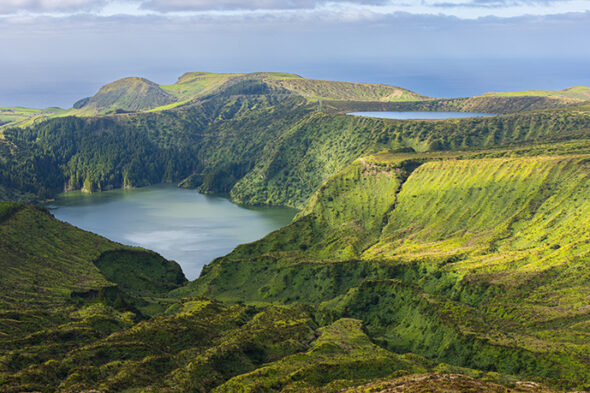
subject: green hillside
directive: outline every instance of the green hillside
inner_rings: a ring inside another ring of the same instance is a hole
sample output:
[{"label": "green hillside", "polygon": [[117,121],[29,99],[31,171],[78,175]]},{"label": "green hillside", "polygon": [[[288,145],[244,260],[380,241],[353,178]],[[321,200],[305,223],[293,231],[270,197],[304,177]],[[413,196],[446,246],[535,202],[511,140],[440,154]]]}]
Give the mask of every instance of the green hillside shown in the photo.
[{"label": "green hillside", "polygon": [[302,208],[309,197],[324,181],[358,157],[387,149],[422,152],[486,148],[524,142],[535,143],[555,139],[576,139],[590,134],[590,117],[587,113],[554,112],[531,112],[515,115],[509,115],[485,118],[455,119],[440,121],[407,121],[384,119],[374,119],[351,116],[316,114],[311,115],[266,146],[263,155],[256,164],[231,190],[231,196],[237,202],[247,204],[277,204]]},{"label": "green hillside", "polygon": [[[367,334],[362,321],[348,318],[340,319],[331,312],[305,305],[256,307],[243,305],[229,305],[203,298],[167,298],[167,293],[183,284],[185,280],[178,266],[148,251],[123,246],[56,220],[43,209],[4,201],[0,206],[0,265],[2,269],[0,288],[0,390],[7,393],[29,391],[56,392],[102,391],[109,392],[177,392],[290,391],[333,391],[361,384],[379,378],[444,370],[447,366],[434,364],[424,358],[410,354],[400,355],[377,346]],[[507,383],[514,377],[480,373],[495,381]],[[473,374],[470,370],[453,370],[462,374]]]},{"label": "green hillside", "polygon": [[307,79],[294,74],[271,72],[264,72],[248,74],[220,74],[200,72],[190,72],[181,76],[175,84],[160,87],[181,100],[193,99],[213,93],[217,90],[239,82],[244,79],[257,79],[274,87],[313,100],[323,99],[328,100],[351,101],[405,101],[420,100],[429,98],[407,90],[393,86]]},{"label": "green hillside", "polygon": [[82,113],[89,115],[121,111],[140,111],[154,108],[170,104],[176,101],[175,97],[165,91],[156,84],[144,78],[130,77],[113,82],[102,87],[94,96],[80,100],[74,104],[73,108]]},{"label": "green hillside", "polygon": [[34,109],[17,107],[2,107],[0,110],[0,127],[6,124],[13,122],[18,122],[27,119],[31,118],[32,116],[36,116],[40,115],[44,112],[38,109]]},{"label": "green hillside", "polygon": [[319,304],[320,308],[363,320],[370,335],[387,348],[399,352],[411,351],[435,360],[471,368],[552,379],[561,385],[571,380],[583,385],[590,383],[587,366],[588,340],[587,321],[590,317],[584,305],[588,289],[589,234],[588,220],[589,154],[538,156],[533,152],[517,151],[496,152],[490,151],[475,159],[456,154],[430,155],[379,155],[359,160],[318,189],[311,201],[291,225],[268,236],[261,241],[239,247],[232,253],[211,263],[196,282],[178,290],[178,294],[196,293],[230,301],[271,302],[310,302]]},{"label": "green hillside", "polygon": [[[444,365],[436,365],[424,358],[410,354],[399,355],[375,345],[364,331],[362,321],[344,318],[333,321],[309,307],[299,306],[269,306],[264,308],[240,305],[228,306],[216,301],[189,298],[169,309],[166,314],[133,325],[126,319],[121,324],[127,324],[111,334],[87,338],[86,343],[73,343],[70,336],[80,336],[80,331],[56,332],[43,331],[16,342],[0,341],[0,346],[7,352],[0,360],[0,386],[3,392],[11,393],[26,390],[73,392],[85,391],[134,392],[290,392],[298,391],[335,392],[372,381],[416,373],[454,372],[456,378],[466,378],[468,374],[490,381],[509,383],[516,381],[512,376],[481,372]],[[105,314],[109,308],[97,304],[73,313],[87,321]],[[53,353],[38,354],[39,343],[53,338]],[[73,322],[69,329],[85,327],[82,322]],[[470,379],[474,385],[486,383]],[[69,352],[58,352],[69,347]],[[121,316],[111,309],[115,317]]]},{"label": "green hillside", "polygon": [[539,90],[516,92],[488,93],[478,97],[447,99],[433,99],[399,87],[375,84],[307,79],[294,74],[275,72],[235,73],[186,72],[172,85],[159,85],[144,78],[136,77],[125,78],[105,85],[93,96],[78,100],[69,111],[56,108],[39,109],[17,108],[0,108],[0,129],[10,126],[27,127],[45,119],[66,116],[80,116],[84,117],[127,112],[156,112],[170,110],[238,87],[246,81],[255,81],[269,91],[303,97],[315,102],[321,99],[323,111],[341,113],[357,111],[400,110],[429,110],[485,112],[494,113],[510,113],[580,104],[590,100],[590,88],[583,86],[577,86],[557,91],[545,91]]},{"label": "green hillside", "polygon": [[518,97],[522,96],[543,97],[549,97],[559,99],[566,101],[590,101],[590,87],[584,86],[576,86],[557,91],[541,90],[520,91],[514,92],[495,92],[483,94],[485,96]]},{"label": "green hillside", "polygon": [[240,391],[244,392],[271,391],[311,391],[322,387],[327,390],[324,385],[334,382],[328,389],[334,390],[347,385],[354,381],[377,378],[393,374],[425,372],[425,363],[422,359],[414,359],[410,356],[400,356],[374,345],[363,331],[361,321],[352,319],[340,319],[331,325],[318,329],[319,337],[311,343],[310,348],[305,352],[295,354],[233,378],[216,388],[212,392],[231,392]]},{"label": "green hillside", "polygon": [[297,78],[277,79],[272,80],[273,84],[292,92],[312,100],[362,101],[394,102],[401,101],[414,101],[423,100],[429,98],[419,94],[397,87],[384,85],[316,80],[311,79]]},{"label": "green hillside", "polygon": [[[406,391],[505,391],[508,386],[519,391],[550,391],[537,382],[569,388],[587,386],[587,313],[584,306],[588,252],[587,201],[589,151],[587,140],[554,145],[462,153],[383,153],[358,160],[320,187],[293,224],[212,263],[197,282],[178,288],[185,281],[177,266],[151,253],[121,246],[58,221],[41,209],[12,203],[1,204],[3,286],[0,290],[4,309],[0,325],[0,390],[7,392],[35,391],[192,392],[321,392],[358,391],[358,385],[378,391],[401,385]],[[232,301],[247,301],[233,306],[192,295],[200,293]],[[538,156],[538,152],[554,151],[553,156]],[[439,227],[441,217],[452,225]],[[516,382],[533,378],[537,383]]]},{"label": "green hillside", "polygon": [[294,74],[278,73],[256,73],[252,74],[236,73],[219,73],[197,72],[189,72],[182,75],[173,85],[161,85],[162,88],[182,101],[183,100],[193,99],[205,96],[213,93],[246,78],[262,80],[267,80],[287,78],[302,78]]},{"label": "green hillside", "polygon": [[171,85],[163,85],[159,87],[181,100],[186,100],[195,98],[212,92],[232,78],[233,78],[244,74],[224,74],[200,72],[188,72],[178,78],[177,82]]},{"label": "green hillside", "polygon": [[1,130],[10,126],[30,124],[36,120],[59,115],[65,112],[65,110],[58,108],[52,108],[40,109],[17,107],[0,107],[0,138],[2,137]]},{"label": "green hillside", "polygon": [[[78,296],[82,298],[106,291],[116,295],[120,292],[126,297],[136,297],[140,308],[149,304],[138,300],[142,297],[155,297],[179,286],[186,281],[178,265],[168,261],[149,251],[123,246],[55,219],[44,209],[10,202],[0,202],[0,230],[2,234],[0,241],[0,264],[2,268],[2,279],[0,283],[0,304],[5,314],[16,315],[24,309],[42,315],[54,313],[61,315],[71,307],[73,297]],[[118,269],[124,269],[125,274],[111,274]],[[149,274],[141,271],[149,266]],[[136,290],[137,282],[141,282],[141,288]],[[23,325],[17,328],[27,328],[27,323]],[[8,320],[3,319],[5,328]],[[148,306],[144,311],[150,313]]]}]

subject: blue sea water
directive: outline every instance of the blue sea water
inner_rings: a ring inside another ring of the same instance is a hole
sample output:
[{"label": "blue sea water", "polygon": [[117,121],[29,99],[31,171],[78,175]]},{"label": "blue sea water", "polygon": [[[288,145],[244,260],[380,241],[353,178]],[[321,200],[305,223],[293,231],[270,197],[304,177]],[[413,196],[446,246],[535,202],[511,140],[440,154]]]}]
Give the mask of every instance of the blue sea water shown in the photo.
[{"label": "blue sea water", "polygon": [[560,90],[568,87],[581,85],[590,86],[590,59],[538,59],[403,59],[387,62],[343,63],[335,67],[331,64],[302,67],[301,75],[312,78],[355,82],[380,83],[402,87],[430,97],[446,97],[450,98],[475,96],[488,92],[534,90]]}]

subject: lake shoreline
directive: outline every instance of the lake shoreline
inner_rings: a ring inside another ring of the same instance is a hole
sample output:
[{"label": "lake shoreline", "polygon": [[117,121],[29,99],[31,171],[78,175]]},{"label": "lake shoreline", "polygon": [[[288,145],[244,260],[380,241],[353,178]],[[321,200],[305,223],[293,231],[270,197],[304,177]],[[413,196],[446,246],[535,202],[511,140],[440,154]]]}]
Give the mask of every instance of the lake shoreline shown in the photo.
[{"label": "lake shoreline", "polygon": [[364,112],[350,112],[345,114],[352,116],[385,119],[410,120],[435,120],[458,119],[481,117],[487,117],[496,116],[497,114],[488,113],[468,112],[424,111],[368,111]]},{"label": "lake shoreline", "polygon": [[171,184],[159,184],[135,189],[117,189],[88,194],[78,190],[60,194],[52,201],[43,205],[58,219],[122,244],[149,249],[179,263],[187,277],[192,280],[198,277],[203,266],[218,257],[225,255],[241,244],[258,240],[271,232],[289,224],[298,211],[294,209],[282,207],[248,207],[237,205],[226,197],[199,193],[195,190],[179,188]]}]

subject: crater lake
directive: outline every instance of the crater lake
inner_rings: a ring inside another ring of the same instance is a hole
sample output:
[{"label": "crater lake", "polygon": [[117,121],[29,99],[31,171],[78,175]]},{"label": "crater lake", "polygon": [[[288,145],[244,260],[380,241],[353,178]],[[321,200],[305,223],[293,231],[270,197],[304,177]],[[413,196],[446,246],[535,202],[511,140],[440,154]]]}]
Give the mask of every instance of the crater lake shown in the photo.
[{"label": "crater lake", "polygon": [[76,191],[62,194],[54,201],[46,205],[56,218],[123,244],[142,247],[159,253],[166,258],[179,263],[188,279],[192,280],[198,277],[203,266],[217,257],[227,254],[238,245],[258,240],[267,234],[290,223],[297,211],[289,208],[271,207],[246,208],[232,203],[227,198],[200,194],[195,190],[180,189],[173,185],[158,185],[130,190],[120,189],[89,194]]}]

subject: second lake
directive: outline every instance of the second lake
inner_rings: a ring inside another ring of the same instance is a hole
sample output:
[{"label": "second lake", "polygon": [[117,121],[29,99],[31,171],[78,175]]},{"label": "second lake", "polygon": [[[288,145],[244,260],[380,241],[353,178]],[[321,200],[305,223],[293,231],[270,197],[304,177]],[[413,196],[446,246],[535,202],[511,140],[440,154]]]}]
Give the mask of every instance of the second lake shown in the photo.
[{"label": "second lake", "polygon": [[356,112],[348,113],[348,115],[367,117],[391,119],[404,119],[409,120],[411,119],[418,120],[449,119],[454,118],[468,118],[475,117],[494,116],[495,114],[486,113],[464,112],[421,111],[394,112]]}]

